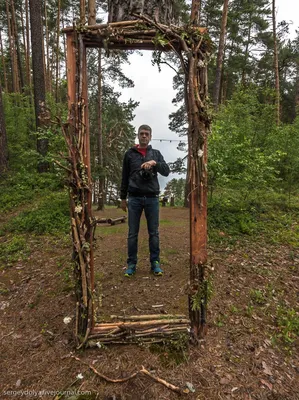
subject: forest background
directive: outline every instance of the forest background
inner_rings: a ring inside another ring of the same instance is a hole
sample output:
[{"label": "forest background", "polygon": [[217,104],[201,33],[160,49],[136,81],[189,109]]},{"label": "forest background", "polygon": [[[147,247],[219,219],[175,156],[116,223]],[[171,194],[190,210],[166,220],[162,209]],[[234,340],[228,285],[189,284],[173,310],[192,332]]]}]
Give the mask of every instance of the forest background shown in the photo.
[{"label": "forest background", "polygon": [[[160,354],[168,366],[171,355],[183,354],[180,370],[162,369],[167,379],[181,384],[192,379],[201,398],[218,399],[218,390],[225,391],[231,382],[230,397],[241,384],[247,391],[241,400],[278,398],[273,391],[273,397],[262,397],[261,386],[272,393],[273,387],[285,399],[295,399],[297,395],[299,316],[298,305],[299,187],[299,33],[294,25],[277,17],[277,0],[201,0],[200,25],[207,27],[214,46],[209,63],[209,111],[213,125],[208,140],[208,240],[211,301],[208,308],[209,340],[197,349],[191,350],[188,364],[186,352],[170,341]],[[27,387],[64,387],[78,374],[77,367],[61,355],[74,350],[73,330],[62,322],[68,313],[74,320],[74,282],[72,275],[69,203],[69,189],[65,170],[68,166],[66,158],[67,150],[59,124],[67,120],[66,42],[63,28],[78,22],[82,2],[71,0],[5,0],[0,3],[0,262],[1,354],[3,358],[3,384],[10,388]],[[138,296],[137,306],[152,309],[152,289],[165,295],[164,300],[172,303],[178,294],[182,295],[188,260],[188,183],[186,179],[186,112],[183,101],[183,74],[173,54],[131,52],[90,49],[87,58],[94,213],[121,213],[116,208],[120,187],[123,152],[136,141],[136,127],[145,121],[153,126],[153,146],[161,149],[173,172],[167,181],[161,181],[162,195],[174,196],[175,207],[162,208],[165,216],[161,219],[165,272],[162,285],[139,277],[139,289],[149,290]],[[97,230],[97,275],[103,280],[103,301],[110,307],[128,305],[135,281],[122,282],[125,253],[125,223]],[[115,361],[121,352],[131,364],[124,370],[135,370],[139,363],[161,371],[161,364],[152,361],[154,356],[137,347],[133,350],[116,350],[98,352],[108,376],[115,374]],[[190,19],[190,1],[174,0],[177,22],[182,25]],[[60,123],[46,126],[40,115],[42,102]],[[107,1],[96,1],[97,24],[107,19]],[[128,384],[122,390],[140,394],[145,387]],[[151,66],[150,73],[137,63],[145,59]],[[162,399],[158,392],[143,398]],[[256,396],[251,398],[249,389],[253,385]],[[140,249],[146,263],[145,245]],[[215,393],[205,397],[205,390]],[[150,382],[147,391],[155,390]]]},{"label": "forest background", "polygon": [[[213,129],[209,137],[209,220],[210,228],[237,233],[253,234],[260,229],[259,219],[261,215],[278,209],[284,217],[287,209],[289,221],[298,212],[299,154],[299,34],[289,22],[276,20],[276,5],[274,0],[206,0],[201,3],[200,25],[206,26],[215,45],[209,64],[209,105]],[[80,5],[78,1],[5,0],[0,7],[0,163],[1,183],[0,206],[3,213],[29,203],[34,204],[31,208],[14,216],[3,228],[3,234],[68,232],[69,226],[68,198],[64,172],[66,148],[59,126],[45,127],[39,118],[41,102],[45,103],[54,115],[64,122],[67,117],[67,87],[65,66],[66,44],[63,28],[72,24],[80,14]],[[88,54],[89,89],[93,191],[94,206],[101,210],[108,204],[116,204],[119,196],[123,152],[134,143],[136,132],[135,116],[141,99],[131,98],[129,88],[134,88],[134,76],[128,76],[128,70],[138,73],[138,67],[129,64],[129,60],[141,56],[139,52],[110,51],[91,49]],[[168,68],[173,79],[174,97],[172,101],[174,109],[169,116],[169,129],[175,136],[170,139],[166,130],[154,130],[153,145],[158,148],[165,142],[170,152],[166,157],[174,174],[167,182],[162,182],[163,194],[174,197],[176,205],[188,206],[188,190],[185,179],[186,165],[186,114],[183,102],[183,75],[173,54],[153,52],[151,61],[156,70]],[[175,0],[177,19],[181,25],[189,19],[190,1]],[[102,22],[108,13],[106,1],[97,1],[97,23]],[[158,90],[144,102],[159,103]],[[149,76],[144,82],[144,88],[156,79]],[[152,117],[154,127],[160,119],[156,112]],[[170,154],[179,154],[175,160]]]}]

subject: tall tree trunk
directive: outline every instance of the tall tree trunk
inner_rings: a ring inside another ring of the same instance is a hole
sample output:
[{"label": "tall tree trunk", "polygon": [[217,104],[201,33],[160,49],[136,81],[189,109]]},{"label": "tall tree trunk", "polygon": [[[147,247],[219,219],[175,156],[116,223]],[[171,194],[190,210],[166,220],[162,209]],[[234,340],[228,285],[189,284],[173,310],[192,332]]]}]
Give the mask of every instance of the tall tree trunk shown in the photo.
[{"label": "tall tree trunk", "polygon": [[276,124],[279,125],[280,123],[280,85],[279,74],[278,53],[277,39],[276,28],[276,13],[275,0],[272,0],[272,12],[273,32],[274,54],[274,60],[275,80],[276,102]]},{"label": "tall tree trunk", "polygon": [[14,38],[16,53],[16,62],[18,70],[18,74],[20,81],[20,86],[22,91],[23,91],[24,85],[24,78],[23,71],[22,60],[19,43],[18,34],[18,28],[15,10],[14,4],[14,0],[11,0],[11,5],[12,25],[12,30]]},{"label": "tall tree trunk", "polygon": [[47,2],[45,2],[44,4],[44,8],[45,28],[45,42],[46,50],[45,48],[46,57],[45,68],[46,70],[45,77],[46,91],[51,92],[52,90],[52,81],[50,68],[49,51],[49,31],[48,26],[47,7]]},{"label": "tall tree trunk", "polygon": [[[188,59],[187,72],[185,78],[185,102],[188,115],[188,169],[187,178],[190,183],[190,190],[189,195],[190,207],[190,292],[188,297],[189,309],[189,314],[193,338],[198,342],[198,339],[206,334],[206,329],[207,281],[205,275],[207,260],[207,173],[206,169],[207,161],[207,136],[209,128],[209,123],[200,108],[199,103],[196,99],[201,98],[201,104],[205,104],[208,84],[207,79],[207,67],[201,67],[199,60],[203,61],[203,54],[198,52],[194,46],[188,54]],[[199,1],[192,1],[191,22],[196,24],[196,18],[192,19],[192,15],[196,15]],[[194,303],[196,297],[198,299],[197,304]]]},{"label": "tall tree trunk", "polygon": [[251,38],[252,26],[252,14],[250,14],[249,19],[249,25],[248,30],[247,41],[245,49],[244,59],[244,63],[242,71],[242,85],[245,86],[246,84],[246,71],[247,63],[249,56],[249,47]]},{"label": "tall tree trunk", "polygon": [[[32,47],[32,64],[33,74],[34,96],[34,100],[36,123],[36,127],[37,129],[42,126],[41,122],[39,118],[41,111],[41,107],[42,103],[45,103],[45,86],[44,65],[43,48],[42,44],[43,40],[43,36],[41,20],[41,2],[38,0],[29,0],[30,8],[31,39]],[[37,139],[37,151],[42,156],[46,156],[48,149],[48,139]],[[45,161],[38,162],[38,172],[45,172],[49,170],[49,163]]]},{"label": "tall tree trunk", "polygon": [[[65,61],[67,59],[67,55],[66,40],[66,36],[64,33],[63,38],[63,52]],[[65,23],[64,16],[62,13],[62,26],[63,30],[65,27]]]},{"label": "tall tree trunk", "polygon": [[98,54],[98,123],[97,146],[97,150],[98,168],[99,172],[98,189],[98,210],[104,210],[104,187],[103,164],[103,138],[102,115],[102,111],[103,113],[102,106],[102,52],[100,47]]},{"label": "tall tree trunk", "polygon": [[5,122],[3,105],[2,96],[2,90],[1,81],[0,84],[0,175],[4,173],[8,170],[8,152],[7,139]]},{"label": "tall tree trunk", "polygon": [[218,109],[220,96],[221,86],[221,80],[223,64],[224,51],[226,35],[227,20],[228,12],[228,8],[229,0],[224,0],[221,29],[217,58],[216,69],[216,73],[214,86],[213,97],[214,107],[217,112]]},{"label": "tall tree trunk", "polygon": [[31,74],[30,61],[30,38],[29,19],[29,9],[28,0],[25,0],[26,18],[26,46],[27,50],[26,63],[26,73],[28,77],[28,84],[31,88],[32,82]]},{"label": "tall tree trunk", "polygon": [[85,13],[86,5],[86,0],[80,0],[80,20],[83,25],[85,23],[85,19],[86,11]]},{"label": "tall tree trunk", "polygon": [[191,24],[199,26],[200,17],[201,1],[202,0],[192,0],[191,11]]},{"label": "tall tree trunk", "polygon": [[94,0],[88,0],[88,23],[89,25],[93,25],[96,24],[96,1]]},{"label": "tall tree trunk", "polygon": [[11,76],[11,78],[12,92],[15,93],[16,91],[17,85],[16,81],[17,79],[15,75],[14,62],[14,48],[12,36],[11,20],[8,0],[6,0],[6,7],[7,23],[8,35],[8,39],[10,55]]},{"label": "tall tree trunk", "polygon": [[61,2],[62,1],[58,0],[57,20],[56,40],[56,71],[55,90],[55,96],[56,102],[58,102],[58,98],[59,82],[59,71],[60,51],[59,41],[60,37],[60,14]]},{"label": "tall tree trunk", "polygon": [[28,64],[28,60],[29,54],[27,50],[27,45],[26,41],[25,28],[24,22],[25,20],[23,10],[23,4],[22,4],[20,12],[21,12],[21,22],[22,36],[24,51],[25,66],[26,74],[26,85],[29,86],[29,68],[27,68]]},{"label": "tall tree trunk", "polygon": [[0,45],[1,57],[3,70],[3,74],[4,82],[5,92],[8,93],[8,84],[7,77],[6,66],[4,54],[3,49],[2,39],[1,30],[0,31]]}]

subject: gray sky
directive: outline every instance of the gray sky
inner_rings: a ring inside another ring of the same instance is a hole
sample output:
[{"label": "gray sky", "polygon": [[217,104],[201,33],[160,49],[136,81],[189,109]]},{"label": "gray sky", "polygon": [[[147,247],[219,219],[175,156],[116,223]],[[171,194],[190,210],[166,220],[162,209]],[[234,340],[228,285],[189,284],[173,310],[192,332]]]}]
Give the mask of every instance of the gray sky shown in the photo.
[{"label": "gray sky", "polygon": [[[168,117],[170,113],[178,110],[172,103],[175,93],[172,87],[172,82],[174,71],[165,65],[163,65],[160,74],[157,67],[153,67],[151,63],[151,52],[144,51],[142,56],[134,53],[130,58],[131,65],[125,65],[123,70],[126,75],[134,80],[135,84],[135,88],[125,89],[119,89],[122,93],[120,100],[125,101],[131,98],[141,103],[136,110],[136,115],[133,124],[137,129],[142,124],[147,124],[151,126],[153,130],[153,139],[162,139],[177,140],[180,138],[168,129],[169,118]],[[276,0],[277,16],[277,22],[285,20],[294,22],[290,27],[290,37],[295,37],[295,29],[299,29],[299,0]],[[155,148],[160,150],[167,162],[175,161],[178,157],[182,157],[186,154],[176,149],[178,142],[168,142],[153,140],[151,144]],[[160,182],[162,189],[165,184],[165,179],[161,178]],[[172,175],[167,180],[177,177],[177,175]]]}]

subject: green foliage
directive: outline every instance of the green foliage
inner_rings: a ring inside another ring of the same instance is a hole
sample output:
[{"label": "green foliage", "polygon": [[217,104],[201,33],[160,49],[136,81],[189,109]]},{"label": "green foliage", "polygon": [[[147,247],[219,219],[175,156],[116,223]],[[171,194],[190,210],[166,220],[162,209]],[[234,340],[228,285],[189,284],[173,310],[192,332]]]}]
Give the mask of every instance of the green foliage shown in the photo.
[{"label": "green foliage", "polygon": [[29,247],[27,241],[25,237],[19,235],[15,235],[15,236],[8,238],[4,241],[0,243],[0,269],[11,266],[15,262],[26,257],[30,253]]},{"label": "green foliage", "polygon": [[5,230],[9,232],[28,232],[38,234],[48,234],[46,233],[54,234],[63,233],[67,234],[70,228],[69,203],[67,191],[64,191],[51,193],[31,209],[20,213],[11,219],[5,226]]},{"label": "green foliage", "polygon": [[172,180],[168,182],[164,190],[164,196],[166,196],[170,197],[174,196],[176,205],[181,204],[183,203],[184,199],[185,183],[185,179],[183,178],[178,179],[174,178]]},{"label": "green foliage", "polygon": [[120,185],[122,164],[125,151],[134,144],[135,132],[133,125],[131,123],[134,118],[134,111],[139,103],[129,99],[127,103],[119,101],[120,93],[114,91],[110,85],[104,85],[102,93],[102,122],[103,130],[102,134],[103,156],[103,169],[96,163],[97,155],[97,137],[98,131],[97,118],[98,112],[97,93],[92,94],[90,98],[90,115],[91,137],[91,151],[96,155],[92,161],[92,170],[93,180],[106,177],[106,184],[110,183],[118,187]]},{"label": "green foliage", "polygon": [[250,298],[252,302],[253,303],[257,305],[263,305],[266,303],[267,299],[265,294],[264,291],[263,291],[259,289],[251,289],[250,294]]},{"label": "green foliage", "polygon": [[[260,91],[253,87],[247,90],[241,89],[234,94],[232,99],[222,110],[217,117],[213,126],[213,131],[209,141],[209,167],[211,179],[209,184],[215,187],[216,185],[236,187],[242,192],[244,199],[248,197],[252,190],[273,187],[277,182],[277,178],[275,164],[279,159],[279,153],[266,151],[269,138],[275,129],[274,110],[273,106],[262,102],[259,99]],[[271,92],[263,91],[263,95],[271,94]],[[265,125],[263,121],[268,121]]]},{"label": "green foliage", "polygon": [[42,195],[61,189],[63,186],[61,177],[59,172],[55,173],[48,173],[40,174],[35,171],[30,171],[24,169],[16,173],[5,176],[0,183],[0,211],[3,212],[9,211],[14,208],[35,200]]},{"label": "green foliage", "polygon": [[279,189],[285,192],[289,196],[297,192],[299,180],[299,155],[297,150],[299,147],[299,117],[297,117],[293,123],[284,125],[279,129],[277,131],[273,132],[270,138],[270,151],[275,152],[279,155],[277,166],[277,172],[279,179]]},{"label": "green foliage", "polygon": [[299,215],[299,205],[297,196],[291,196],[290,200],[282,193],[271,192],[266,189],[262,191],[254,191],[249,199],[244,199],[241,192],[236,189],[218,189],[213,196],[208,205],[208,224],[209,240],[213,242],[216,241],[230,240],[234,241],[240,234],[244,234],[252,236],[256,236],[261,234],[273,243],[281,243],[293,246],[299,246],[299,227],[297,222]]},{"label": "green foliage", "polygon": [[211,277],[208,277],[210,278],[204,280],[202,284],[197,291],[192,297],[192,310],[200,310],[201,306],[201,305],[206,304],[209,302],[212,296],[213,292],[213,286]]},{"label": "green foliage", "polygon": [[278,330],[277,338],[279,338],[285,345],[289,345],[293,343],[299,336],[299,314],[297,310],[280,305],[277,307],[276,314],[276,319]]},{"label": "green foliage", "polygon": [[5,119],[9,152],[9,165],[10,169],[19,170],[17,169],[32,166],[37,164],[36,139],[32,132],[33,132],[35,123],[33,106],[30,97],[20,93],[8,94],[6,92],[3,96]]},{"label": "green foliage", "polygon": [[246,201],[242,198],[241,193],[236,190],[222,190],[217,192],[208,205],[208,224],[210,233],[209,238],[212,239],[217,239],[213,235],[213,231],[217,230],[219,231],[223,231],[230,235],[248,234],[250,235],[256,233],[258,226],[258,217],[260,212],[263,212],[262,205],[257,201]]}]

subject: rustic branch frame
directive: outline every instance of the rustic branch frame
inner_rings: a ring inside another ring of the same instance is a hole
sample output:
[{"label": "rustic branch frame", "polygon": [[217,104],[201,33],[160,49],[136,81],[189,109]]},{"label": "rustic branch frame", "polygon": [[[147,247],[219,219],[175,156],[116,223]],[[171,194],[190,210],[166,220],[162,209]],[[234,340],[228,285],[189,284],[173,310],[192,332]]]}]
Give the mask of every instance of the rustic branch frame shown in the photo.
[{"label": "rustic branch frame", "polygon": [[[206,333],[206,313],[208,293],[208,283],[206,277],[207,253],[207,136],[210,129],[210,121],[207,110],[207,65],[212,46],[205,29],[189,25],[183,28],[161,24],[143,15],[137,15],[135,20],[97,25],[68,27],[64,31],[67,36],[67,60],[68,106],[69,112],[68,121],[63,130],[69,151],[69,174],[71,223],[73,242],[73,256],[76,286],[76,327],[75,332],[78,348],[88,344],[90,346],[113,343],[159,342],[186,332],[195,343]],[[187,178],[189,186],[190,220],[190,278],[188,294],[189,319],[179,315],[164,315],[130,316],[116,322],[96,324],[94,318],[94,306],[93,301],[95,289],[93,251],[93,238],[94,222],[91,205],[91,183],[86,60],[86,51],[87,47],[101,47],[105,49],[132,49],[174,51],[179,57],[185,76],[185,102],[188,115],[188,167]]]}]

